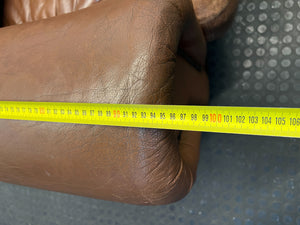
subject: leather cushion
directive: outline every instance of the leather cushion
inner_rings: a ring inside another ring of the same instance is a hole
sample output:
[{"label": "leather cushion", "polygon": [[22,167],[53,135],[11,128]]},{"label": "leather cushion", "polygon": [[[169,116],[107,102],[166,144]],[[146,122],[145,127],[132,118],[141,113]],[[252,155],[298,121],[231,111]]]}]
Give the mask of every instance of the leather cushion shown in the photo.
[{"label": "leather cushion", "polygon": [[17,24],[21,24],[25,22],[30,22],[59,15],[76,11],[90,6],[99,1],[93,0],[79,0],[81,1],[75,0],[6,0],[5,5],[5,15],[4,22],[6,26],[11,25]]},{"label": "leather cushion", "polygon": [[[155,1],[139,0],[109,0],[85,9],[52,18],[0,29],[0,100],[35,101],[60,101],[73,102],[157,104],[199,104],[208,102],[208,82],[204,69],[200,73],[176,54],[179,48],[196,63],[204,67],[206,51],[206,42],[194,16],[191,2],[185,0]],[[187,194],[195,180],[201,134],[197,132],[182,132],[166,130],[48,123],[38,122],[0,120],[0,127],[5,127],[5,132],[0,132],[0,180],[28,186],[110,200],[139,204],[165,204],[178,200]]]},{"label": "leather cushion", "polygon": [[[28,0],[6,0],[5,13],[4,22],[6,26],[39,20],[40,19],[47,18],[71,12],[88,7],[102,0]],[[209,42],[222,36],[228,28],[230,24],[237,7],[239,0],[193,0],[194,9],[199,23],[203,29],[205,37]]]}]

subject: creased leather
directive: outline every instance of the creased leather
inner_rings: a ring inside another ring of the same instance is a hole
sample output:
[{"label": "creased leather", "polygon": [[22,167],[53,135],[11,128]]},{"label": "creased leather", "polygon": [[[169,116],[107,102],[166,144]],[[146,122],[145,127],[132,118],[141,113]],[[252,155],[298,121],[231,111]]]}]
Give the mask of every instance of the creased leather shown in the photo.
[{"label": "creased leather", "polygon": [[5,14],[4,22],[6,26],[16,24],[21,24],[25,22],[30,22],[42,19],[56,16],[76,11],[90,6],[99,1],[93,0],[6,0],[5,9],[6,13]]},{"label": "creased leather", "polygon": [[[25,22],[29,22],[64,14],[79,10],[90,6],[101,1],[102,0],[6,0],[5,15],[4,20],[6,25],[21,24]],[[198,21],[198,22],[202,27],[207,40],[210,41],[214,40],[222,36],[228,28],[236,10],[239,0],[192,0],[193,4]]]},{"label": "creased leather", "polygon": [[[195,17],[191,1],[184,0],[158,1],[140,0],[103,0],[102,2],[76,12],[30,23],[0,28],[0,100],[110,103],[161,104],[206,104],[208,100],[208,80],[204,69],[206,50],[205,38]],[[201,135],[199,132],[183,132],[164,130],[66,124],[0,120],[0,128],[6,131],[0,133],[0,181],[97,198],[136,204],[165,204],[179,200],[187,194],[195,181]],[[183,58],[177,55],[178,47],[195,63],[202,66],[202,70],[198,71]]]}]

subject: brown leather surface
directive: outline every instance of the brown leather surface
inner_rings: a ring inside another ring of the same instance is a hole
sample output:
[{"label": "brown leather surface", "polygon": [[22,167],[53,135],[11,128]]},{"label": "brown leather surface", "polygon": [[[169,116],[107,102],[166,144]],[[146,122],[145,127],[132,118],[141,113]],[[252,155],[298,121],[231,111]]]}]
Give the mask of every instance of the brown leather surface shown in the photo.
[{"label": "brown leather surface", "polygon": [[[21,24],[25,22],[29,22],[64,14],[88,7],[102,0],[30,0],[6,0],[5,12],[5,25]],[[197,18],[203,29],[207,40],[210,41],[214,40],[222,36],[229,26],[238,4],[238,0],[192,0]]]},{"label": "brown leather surface", "polygon": [[[105,0],[86,9],[44,20],[0,29],[0,100],[113,103],[174,104],[205,104],[208,99],[208,81],[204,70],[198,72],[182,58],[176,55],[179,46],[192,61],[204,67],[206,48],[204,36],[194,16],[192,2],[185,0],[157,1],[113,0]],[[0,181],[97,198],[137,204],[166,204],[180,199],[188,193],[194,182],[199,155],[200,132],[183,132],[180,136],[178,131],[65,124],[37,122],[0,120],[0,161]]]},{"label": "brown leather surface", "polygon": [[6,26],[11,25],[17,24],[21,24],[25,22],[30,22],[35,21],[41,19],[52,17],[68,13],[82,9],[90,6],[99,1],[93,0],[34,0],[6,0],[5,9],[5,16],[4,21]]},{"label": "brown leather surface", "polygon": [[217,39],[221,37],[226,31],[230,25],[233,18],[238,5],[239,0],[193,0],[193,3],[197,18],[199,23],[203,29],[205,36],[208,41],[212,41]]}]

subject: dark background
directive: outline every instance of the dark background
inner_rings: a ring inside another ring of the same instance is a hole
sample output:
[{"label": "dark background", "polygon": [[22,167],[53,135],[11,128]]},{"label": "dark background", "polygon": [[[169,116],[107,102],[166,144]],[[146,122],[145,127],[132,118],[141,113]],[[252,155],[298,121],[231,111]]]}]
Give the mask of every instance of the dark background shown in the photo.
[{"label": "dark background", "polygon": [[[4,4],[4,0],[0,0],[0,18],[3,18],[3,12]],[[0,19],[0,27],[2,27],[3,26],[2,21],[2,19]]]}]

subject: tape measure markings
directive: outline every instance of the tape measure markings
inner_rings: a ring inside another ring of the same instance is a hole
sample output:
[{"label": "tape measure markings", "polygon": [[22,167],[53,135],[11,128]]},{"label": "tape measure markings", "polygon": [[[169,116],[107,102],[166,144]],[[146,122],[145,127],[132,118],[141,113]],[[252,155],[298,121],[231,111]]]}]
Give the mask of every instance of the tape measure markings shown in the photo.
[{"label": "tape measure markings", "polygon": [[229,107],[207,106],[185,106],[163,105],[135,105],[113,104],[77,103],[55,102],[29,102],[7,101],[0,101],[0,119],[9,119],[73,123],[101,125],[124,126],[151,128],[157,128],[183,130],[229,133],[276,136],[295,137],[300,137],[300,109],[294,108],[269,108],[247,107]]}]

